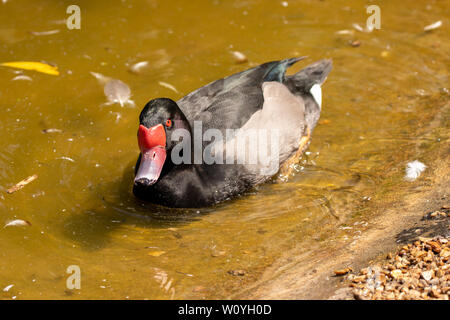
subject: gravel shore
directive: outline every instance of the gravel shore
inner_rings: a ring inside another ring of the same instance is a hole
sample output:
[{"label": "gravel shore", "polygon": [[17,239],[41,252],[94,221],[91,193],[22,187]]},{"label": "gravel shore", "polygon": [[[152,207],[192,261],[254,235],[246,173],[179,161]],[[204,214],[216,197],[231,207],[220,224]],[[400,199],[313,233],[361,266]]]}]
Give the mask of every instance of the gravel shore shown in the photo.
[{"label": "gravel shore", "polygon": [[432,239],[426,238],[421,238],[413,243],[404,246],[394,255],[388,253],[388,261],[382,265],[377,265],[363,269],[356,275],[351,274],[347,276],[347,280],[351,281],[350,286],[354,288],[353,292],[354,298],[359,300],[374,299],[400,300],[407,299],[433,299],[448,300],[450,293],[450,238],[437,237]]},{"label": "gravel shore", "polygon": [[[383,300],[449,300],[450,294],[450,206],[443,206],[440,210],[431,212],[422,217],[422,221],[426,224],[406,230],[398,238],[400,242],[410,238],[394,251],[387,254],[386,259],[362,269],[355,274],[351,267],[334,271],[336,276],[343,276],[343,283],[345,287],[336,291],[330,299]],[[429,235],[427,236],[414,234],[425,232]]]}]

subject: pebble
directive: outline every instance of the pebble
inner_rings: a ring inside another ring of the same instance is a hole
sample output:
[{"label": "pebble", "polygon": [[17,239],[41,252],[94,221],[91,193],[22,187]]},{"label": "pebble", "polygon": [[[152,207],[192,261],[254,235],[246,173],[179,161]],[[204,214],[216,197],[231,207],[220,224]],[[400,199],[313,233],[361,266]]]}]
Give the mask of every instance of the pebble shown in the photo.
[{"label": "pebble", "polygon": [[335,270],[334,272],[336,276],[340,276],[345,275],[354,270],[350,267],[345,268],[340,270]]}]

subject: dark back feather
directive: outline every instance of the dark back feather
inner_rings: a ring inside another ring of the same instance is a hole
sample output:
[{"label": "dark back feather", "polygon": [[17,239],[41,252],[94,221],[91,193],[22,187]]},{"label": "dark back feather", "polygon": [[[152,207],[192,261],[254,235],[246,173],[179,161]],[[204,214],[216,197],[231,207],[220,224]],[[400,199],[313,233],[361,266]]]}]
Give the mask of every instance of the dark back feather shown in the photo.
[{"label": "dark back feather", "polygon": [[261,86],[264,81],[277,81],[282,80],[294,94],[308,93],[313,83],[322,83],[331,69],[331,62],[327,60],[322,60],[309,66],[292,76],[285,77],[286,69],[304,57],[269,62],[218,80],[202,87],[177,101],[178,105],[192,126],[194,121],[202,121],[203,129],[215,128],[223,131],[228,128],[234,129],[241,128],[255,112],[261,109],[264,101]]}]

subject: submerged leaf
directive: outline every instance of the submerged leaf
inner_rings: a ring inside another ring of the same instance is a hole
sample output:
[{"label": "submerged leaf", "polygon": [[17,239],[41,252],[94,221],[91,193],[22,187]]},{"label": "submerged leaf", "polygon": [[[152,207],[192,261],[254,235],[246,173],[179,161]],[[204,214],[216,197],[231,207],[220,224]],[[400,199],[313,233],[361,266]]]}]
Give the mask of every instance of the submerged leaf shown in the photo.
[{"label": "submerged leaf", "polygon": [[58,67],[45,64],[46,63],[27,61],[19,61],[17,62],[5,62],[0,64],[2,66],[10,67],[15,68],[27,70],[32,70],[51,75],[59,75]]},{"label": "submerged leaf", "polygon": [[130,101],[131,93],[130,87],[120,80],[115,79],[110,81],[109,81],[105,84],[104,91],[105,95],[110,103],[118,103],[122,106]]},{"label": "submerged leaf", "polygon": [[99,73],[94,72],[90,72],[99,82],[102,85],[104,85],[104,93],[108,101],[106,105],[118,103],[123,107],[126,103],[134,107],[134,101],[130,100],[131,95],[131,91],[128,85],[120,80],[105,76]]}]

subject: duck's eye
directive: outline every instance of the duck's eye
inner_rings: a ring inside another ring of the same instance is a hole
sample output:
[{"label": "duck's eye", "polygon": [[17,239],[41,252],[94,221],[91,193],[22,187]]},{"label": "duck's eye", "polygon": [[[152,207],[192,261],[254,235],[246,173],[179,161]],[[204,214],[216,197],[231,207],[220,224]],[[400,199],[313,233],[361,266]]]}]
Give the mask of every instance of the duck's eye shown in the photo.
[{"label": "duck's eye", "polygon": [[167,119],[165,124],[167,128],[171,128],[172,127],[172,123],[171,119]]}]

